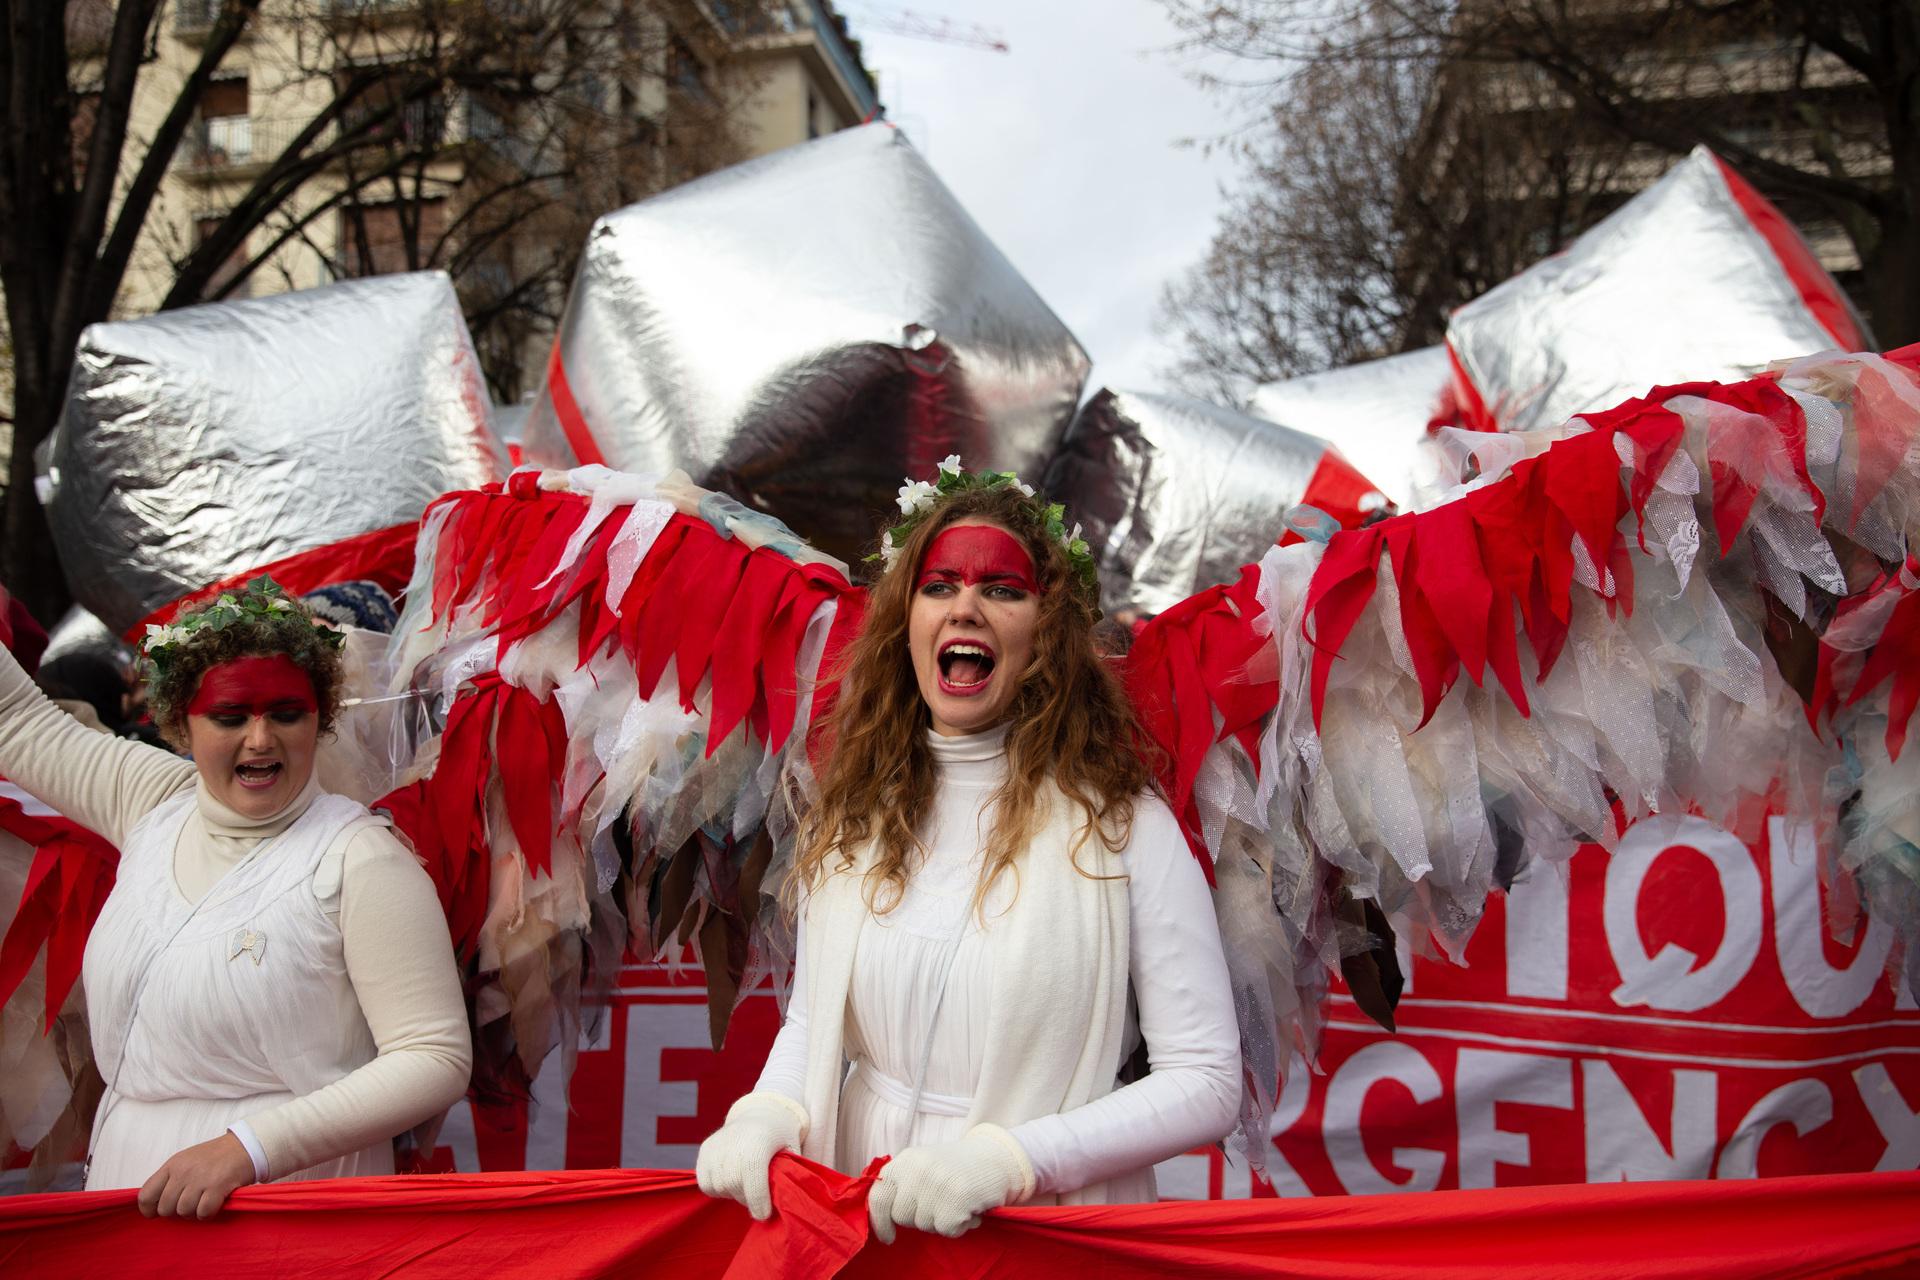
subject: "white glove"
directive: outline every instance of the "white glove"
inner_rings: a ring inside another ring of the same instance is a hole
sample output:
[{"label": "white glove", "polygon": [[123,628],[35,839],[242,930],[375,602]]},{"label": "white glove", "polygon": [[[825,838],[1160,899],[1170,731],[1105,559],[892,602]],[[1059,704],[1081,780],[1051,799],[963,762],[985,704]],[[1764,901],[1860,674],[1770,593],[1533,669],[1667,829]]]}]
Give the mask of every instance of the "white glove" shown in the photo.
[{"label": "white glove", "polygon": [[886,1244],[894,1243],[896,1223],[953,1238],[978,1225],[984,1211],[1024,1200],[1033,1194],[1036,1179],[1028,1156],[1011,1133],[993,1124],[976,1125],[963,1139],[942,1144],[911,1147],[895,1155],[881,1171],[869,1194],[869,1212],[874,1235]]},{"label": "white glove", "polygon": [[725,1124],[700,1145],[696,1166],[697,1186],[707,1195],[734,1199],[745,1205],[755,1220],[766,1220],[773,1212],[768,1174],[771,1160],[780,1150],[799,1150],[808,1130],[807,1111],[797,1102],[776,1092],[753,1092],[742,1097],[730,1108]]}]

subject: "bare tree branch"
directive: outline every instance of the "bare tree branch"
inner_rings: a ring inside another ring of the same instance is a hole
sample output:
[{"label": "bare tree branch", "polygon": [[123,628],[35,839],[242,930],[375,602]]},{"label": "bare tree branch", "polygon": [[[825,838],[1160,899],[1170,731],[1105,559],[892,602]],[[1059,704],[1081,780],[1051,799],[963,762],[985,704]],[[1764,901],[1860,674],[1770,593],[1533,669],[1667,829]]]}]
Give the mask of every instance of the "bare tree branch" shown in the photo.
[{"label": "bare tree branch", "polygon": [[[1217,140],[1246,157],[1247,181],[1233,195],[1207,258],[1164,294],[1161,322],[1182,344],[1175,377],[1218,394],[1243,393],[1250,383],[1422,345],[1443,333],[1445,313],[1559,247],[1644,183],[1648,169],[1704,143],[1798,214],[1834,219],[1852,239],[1879,338],[1890,345],[1920,337],[1920,307],[1911,288],[1920,250],[1920,6],[1863,0],[1644,0],[1628,6],[1579,5],[1559,0],[1161,0],[1181,36],[1175,55],[1214,59],[1197,78],[1236,105],[1259,104],[1267,124]],[[1420,95],[1412,118],[1402,110],[1411,90]],[[1245,75],[1218,69],[1223,57]]]},{"label": "bare tree branch", "polygon": [[[226,0],[199,60],[152,139],[123,200],[111,234],[101,251],[90,289],[75,288],[73,297],[84,296],[89,312],[102,315],[110,307],[157,192],[181,140],[198,109],[200,98],[216,69],[257,12],[261,0]],[[117,164],[110,169],[89,170],[90,183],[96,176],[105,184],[111,184]]]}]

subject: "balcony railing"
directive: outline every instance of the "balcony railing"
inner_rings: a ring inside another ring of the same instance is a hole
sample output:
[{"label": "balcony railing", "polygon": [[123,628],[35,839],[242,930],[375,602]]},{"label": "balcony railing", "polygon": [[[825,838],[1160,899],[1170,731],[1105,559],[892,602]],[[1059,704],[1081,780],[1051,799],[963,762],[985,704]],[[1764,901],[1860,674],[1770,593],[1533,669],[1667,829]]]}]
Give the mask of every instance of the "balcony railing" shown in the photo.
[{"label": "balcony railing", "polygon": [[[200,43],[208,36],[221,15],[224,0],[176,0],[173,6],[172,29],[176,37],[190,43]],[[262,20],[255,13],[245,21],[240,29],[240,40],[250,40]],[[111,5],[107,5],[108,11],[111,14]]]},{"label": "balcony railing", "polygon": [[[459,140],[446,104],[437,97],[406,104],[367,125],[366,141],[388,143],[404,150],[430,150]],[[385,112],[386,108],[369,104],[349,111],[340,127],[349,132],[359,129],[363,123]]]},{"label": "balcony railing", "polygon": [[260,120],[250,116],[225,116],[194,121],[176,152],[175,167],[188,171],[205,173],[238,168],[270,159],[298,132],[297,127],[281,122]]},{"label": "balcony railing", "polygon": [[173,22],[174,32],[179,35],[203,34],[211,28],[222,10],[224,0],[175,0]]},{"label": "balcony railing", "polygon": [[863,116],[869,116],[878,110],[878,101],[867,73],[843,40],[835,23],[826,8],[817,0],[806,0],[805,7],[809,21],[829,61],[833,64],[854,100],[857,111]]},{"label": "balcony railing", "polygon": [[[234,175],[247,169],[272,163],[311,121],[306,119],[227,116],[194,121],[175,155],[174,169],[187,173],[209,176]],[[450,112],[446,104],[436,99],[407,105],[368,128],[363,140],[367,146],[391,145],[403,151],[430,152],[465,140],[464,112]],[[339,140],[340,128],[329,128],[314,140],[313,147],[325,147]],[[351,131],[359,122],[351,116],[340,126]],[[369,108],[360,120],[378,109]]]}]

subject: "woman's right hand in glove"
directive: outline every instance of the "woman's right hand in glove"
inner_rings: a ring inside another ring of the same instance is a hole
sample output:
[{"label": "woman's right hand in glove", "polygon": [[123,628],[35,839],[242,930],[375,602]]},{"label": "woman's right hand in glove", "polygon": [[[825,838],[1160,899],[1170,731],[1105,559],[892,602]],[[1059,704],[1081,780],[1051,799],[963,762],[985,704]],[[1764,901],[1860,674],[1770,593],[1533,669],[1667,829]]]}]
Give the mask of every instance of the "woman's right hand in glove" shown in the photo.
[{"label": "woman's right hand in glove", "polygon": [[808,1118],[803,1106],[779,1093],[755,1092],[741,1097],[729,1111],[725,1124],[700,1145],[696,1166],[697,1183],[702,1191],[710,1196],[731,1198],[745,1205],[756,1220],[766,1220],[773,1212],[768,1171],[772,1159],[780,1150],[799,1150],[807,1132]]}]

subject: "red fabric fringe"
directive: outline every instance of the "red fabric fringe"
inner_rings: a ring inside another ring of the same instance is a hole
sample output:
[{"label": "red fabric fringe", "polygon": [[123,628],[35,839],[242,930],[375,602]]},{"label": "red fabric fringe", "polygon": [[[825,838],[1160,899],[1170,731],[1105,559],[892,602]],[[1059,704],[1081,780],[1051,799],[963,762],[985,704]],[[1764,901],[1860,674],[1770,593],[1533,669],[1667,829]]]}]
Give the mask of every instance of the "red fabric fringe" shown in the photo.
[{"label": "red fabric fringe", "polygon": [[[1823,641],[1819,652],[1814,692],[1809,705],[1809,717],[1817,729],[1818,717],[1842,706],[1852,706],[1881,685],[1891,681],[1885,742],[1890,758],[1896,761],[1903,750],[1914,711],[1920,706],[1920,590],[1907,589],[1900,581],[1899,569],[1878,576],[1867,588],[1837,605],[1835,624],[1890,590],[1901,595],[1850,682],[1836,675],[1837,652]],[[1910,556],[1904,568],[1909,575],[1920,575],[1920,556]]]},{"label": "red fabric fringe", "polygon": [[1246,566],[1235,583],[1208,588],[1155,617],[1139,632],[1122,668],[1122,678],[1157,767],[1158,777],[1192,850],[1213,884],[1212,866],[1203,841],[1194,785],[1206,753],[1217,743],[1236,736],[1258,767],[1258,739],[1263,721],[1278,705],[1278,670],[1252,670],[1249,665],[1270,646],[1270,639],[1255,632],[1252,623],[1262,610],[1257,597],[1260,575],[1259,566]]},{"label": "red fabric fringe", "polygon": [[[1577,539],[1601,574],[1608,604],[1632,609],[1631,564],[1619,522],[1631,511],[1644,550],[1644,508],[1662,471],[1683,439],[1684,423],[1665,403],[1681,395],[1700,396],[1762,418],[1821,514],[1825,502],[1806,471],[1804,413],[1768,376],[1730,385],[1702,382],[1659,388],[1605,412],[1583,415],[1594,430],[1557,442],[1542,455],[1516,463],[1507,477],[1431,511],[1399,515],[1365,529],[1336,534],[1310,584],[1305,629],[1312,647],[1311,694],[1316,727],[1322,715],[1330,670],[1376,589],[1380,555],[1390,555],[1400,599],[1401,626],[1421,689],[1424,725],[1461,672],[1480,685],[1488,667],[1523,714],[1530,710],[1518,657],[1518,635],[1527,637],[1541,679],[1550,672],[1568,635]],[[1723,556],[1744,528],[1758,490],[1708,441],[1714,516]],[[1623,485],[1618,444],[1629,441],[1632,462]]]},{"label": "red fabric fringe", "polygon": [[[798,719],[797,657],[809,622],[821,604],[838,600],[812,713],[822,718],[837,688],[837,658],[858,629],[865,595],[826,565],[798,564],[767,548],[753,549],[698,520],[675,513],[649,549],[616,607],[607,607],[608,553],[630,508],[614,508],[568,566],[560,560],[590,511],[586,496],[541,491],[535,473],[518,473],[504,486],[446,495],[428,510],[447,509],[435,551],[432,610],[435,620],[475,603],[502,650],[546,627],[575,602],[581,607],[579,666],[617,644],[632,664],[642,697],[652,697],[671,664],[682,705],[690,711],[702,680],[712,677],[708,756],[743,724],[773,752],[785,746]],[[378,801],[409,838],[435,881],[460,956],[471,958],[487,911],[491,858],[485,823],[486,787],[497,772],[514,836],[535,875],[550,873],[552,848],[562,820],[554,792],[565,762],[568,733],[558,706],[489,672],[476,679],[451,707],[434,775]]]},{"label": "red fabric fringe", "polygon": [[0,827],[35,849],[19,908],[0,943],[0,1006],[12,996],[43,946],[46,950],[45,1028],[49,1031],[81,971],[85,944],[95,921],[115,883],[119,851],[104,838],[64,818],[31,816],[14,800],[0,796]]},{"label": "red fabric fringe", "polygon": [[[652,697],[671,663],[683,707],[692,710],[701,680],[712,677],[712,718],[707,749],[709,756],[742,722],[774,752],[784,747],[797,719],[798,691],[792,672],[808,622],[821,604],[841,602],[828,647],[830,657],[857,631],[862,594],[837,571],[822,564],[797,564],[775,551],[749,548],[701,520],[675,514],[657,537],[615,609],[606,608],[607,554],[628,510],[616,507],[596,531],[574,564],[561,570],[560,557],[586,516],[589,500],[577,494],[541,492],[530,473],[521,473],[506,488],[448,495],[433,504],[454,506],[440,534],[434,581],[433,616],[443,618],[454,605],[485,597],[484,621],[496,627],[502,649],[542,629],[577,600],[583,609],[579,660],[581,666],[615,642],[633,663],[641,696]],[[825,681],[815,702],[815,716],[831,701],[831,681]]]}]

